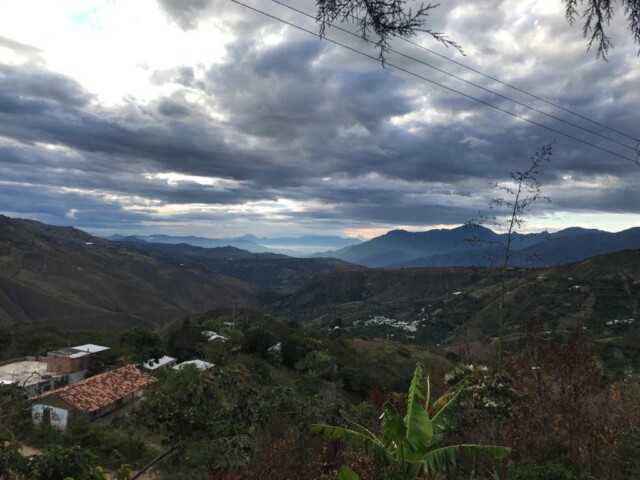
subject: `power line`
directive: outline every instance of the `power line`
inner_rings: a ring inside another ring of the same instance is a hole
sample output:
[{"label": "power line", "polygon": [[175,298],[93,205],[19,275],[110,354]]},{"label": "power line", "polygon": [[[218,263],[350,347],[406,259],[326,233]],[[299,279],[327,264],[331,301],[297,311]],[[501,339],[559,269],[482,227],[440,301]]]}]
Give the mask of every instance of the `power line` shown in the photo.
[{"label": "power line", "polygon": [[[527,122],[589,146],[631,162],[635,164],[640,164],[639,161],[586,141],[564,132],[540,123],[518,114],[512,112],[503,108],[430,79],[426,77],[394,64],[385,61],[383,65],[388,66],[457,94],[465,97]],[[370,59],[378,63],[382,63],[380,59],[355,48],[349,46],[305,28],[237,0],[229,0],[232,2],[277,21],[341,47]]]},{"label": "power line", "polygon": [[640,142],[640,139],[614,128],[582,115],[576,112],[561,106],[542,97],[538,96],[518,87],[487,74],[456,60],[423,46],[404,37],[398,37],[400,40],[405,42],[453,63],[464,68],[501,84],[545,103],[559,109],[576,116],[582,119],[607,129],[620,135],[628,138],[636,142]]},{"label": "power line", "polygon": [[[608,136],[599,133],[595,131],[538,109],[487,88],[442,69],[424,61],[401,52],[390,47],[386,50],[421,64],[449,76],[487,92],[523,107],[556,120],[587,132],[624,147],[634,152],[637,152],[637,147],[628,145]],[[312,19],[317,19],[313,15],[277,0],[270,0],[275,3],[305,16]],[[332,25],[332,27],[371,44],[375,43],[370,40],[339,26]]]}]

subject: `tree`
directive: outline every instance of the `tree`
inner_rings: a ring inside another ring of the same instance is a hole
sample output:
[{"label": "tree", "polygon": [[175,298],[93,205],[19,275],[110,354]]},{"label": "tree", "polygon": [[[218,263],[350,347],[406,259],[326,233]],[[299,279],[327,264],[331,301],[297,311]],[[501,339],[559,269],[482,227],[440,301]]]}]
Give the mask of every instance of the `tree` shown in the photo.
[{"label": "tree", "polygon": [[21,476],[17,477],[32,480],[66,480],[70,478],[74,480],[107,480],[107,476],[105,472],[101,467],[97,465],[97,458],[89,451],[79,447],[66,448],[59,446],[53,446],[42,454],[33,456],[20,467]]},{"label": "tree", "polygon": [[[425,27],[426,18],[432,9],[436,8],[438,4],[422,4],[416,9],[406,8],[407,0],[317,0],[317,19],[320,24],[320,34],[324,35],[327,27],[336,22],[348,22],[356,24],[364,40],[369,38],[373,32],[377,38],[376,44],[380,52],[380,58],[384,61],[384,53],[388,50],[391,40],[395,37],[410,37],[419,32],[427,33],[446,46],[451,46],[462,52],[461,46],[448,39],[444,34]],[[578,17],[584,19],[583,28],[583,37],[588,40],[588,50],[596,44],[596,57],[605,59],[613,43],[605,31],[615,13],[615,0],[586,0],[586,5],[581,13],[578,8],[583,4],[583,0],[562,0],[565,5],[565,14],[568,24],[573,25]],[[640,45],[640,0],[619,0],[619,5],[623,8],[628,21],[628,26],[635,43]]]},{"label": "tree", "polygon": [[406,37],[414,36],[418,32],[426,33],[446,46],[451,46],[462,52],[461,47],[444,34],[425,27],[425,20],[431,10],[437,7],[437,4],[421,4],[417,9],[405,8],[407,0],[317,0],[317,19],[320,24],[320,34],[324,36],[326,28],[337,21],[353,23],[357,25],[363,39],[368,40],[373,32],[377,37],[376,46],[380,52],[380,59],[384,61],[384,55],[388,50],[391,41],[395,36]]},{"label": "tree", "polygon": [[[567,22],[572,26],[578,17],[585,19],[582,30],[584,38],[588,39],[588,50],[596,44],[596,57],[606,59],[609,49],[613,47],[613,43],[605,31],[614,15],[614,9],[615,0],[587,0],[587,4],[581,14],[578,10],[578,4],[583,5],[583,0],[563,0],[565,7],[565,14]],[[623,6],[628,22],[628,27],[636,44],[640,45],[640,0],[619,0],[621,8]]]},{"label": "tree", "polygon": [[[347,428],[316,424],[311,426],[312,431],[320,434],[329,440],[339,440],[354,445],[364,446],[373,456],[375,462],[385,467],[388,477],[400,480],[413,480],[417,478],[433,478],[450,463],[455,463],[461,455],[484,455],[498,460],[508,455],[510,449],[500,446],[472,444],[448,445],[444,443],[447,427],[452,420],[452,414],[459,397],[464,388],[464,382],[430,404],[430,387],[428,378],[423,382],[422,366],[417,364],[408,393],[407,412],[403,419],[391,401],[384,403],[380,437],[361,425],[353,423]],[[344,466],[339,472],[338,480],[359,480],[358,474]]]},{"label": "tree", "polygon": [[22,462],[22,457],[20,454],[20,446],[12,432],[0,425],[0,480],[10,480],[15,477],[16,469],[18,469]]},{"label": "tree", "polygon": [[202,332],[201,326],[196,322],[187,317],[183,320],[179,329],[171,330],[168,335],[167,340],[167,350],[169,355],[176,357],[181,360],[193,359],[201,356],[203,347],[207,344],[207,339]]},{"label": "tree", "polygon": [[144,401],[136,414],[140,422],[152,431],[161,433],[165,436],[168,449],[141,469],[132,479],[136,479],[146,470],[166,457],[172,454],[172,460],[179,462],[181,457],[186,457],[184,452],[196,448],[203,450],[208,466],[212,469],[236,468],[249,461],[253,448],[252,438],[245,434],[246,426],[253,418],[254,412],[252,407],[254,392],[244,384],[240,376],[219,371],[214,375],[201,371],[191,364],[177,371],[173,371],[157,385],[146,393]]},{"label": "tree", "polygon": [[205,374],[192,365],[188,365],[181,369],[170,372],[168,377],[146,393],[142,407],[138,411],[139,417],[146,426],[153,431],[163,432],[167,436],[168,444],[173,448],[186,441],[209,437],[224,416],[224,410],[221,404],[221,392],[211,376]]},{"label": "tree", "polygon": [[157,360],[162,357],[164,353],[161,347],[161,341],[158,334],[148,331],[138,327],[134,327],[122,333],[120,340],[126,352],[127,357],[133,362],[137,364],[145,363],[150,360]]}]

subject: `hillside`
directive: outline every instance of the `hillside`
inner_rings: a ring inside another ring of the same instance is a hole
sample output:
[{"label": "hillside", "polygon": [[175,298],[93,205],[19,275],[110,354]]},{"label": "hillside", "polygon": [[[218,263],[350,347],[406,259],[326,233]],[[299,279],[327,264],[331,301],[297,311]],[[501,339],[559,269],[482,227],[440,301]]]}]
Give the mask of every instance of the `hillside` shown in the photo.
[{"label": "hillside", "polygon": [[340,269],[363,269],[363,267],[333,258],[297,258],[279,254],[269,253],[254,253],[232,247],[208,248],[203,248],[186,244],[160,244],[135,241],[128,241],[128,245],[140,252],[153,256],[161,261],[181,266],[202,268],[206,270],[223,274],[266,289],[291,289],[301,287],[319,274]]},{"label": "hillside", "polygon": [[451,325],[464,322],[463,318],[448,319],[440,323],[425,317],[425,312],[462,289],[473,288],[483,285],[493,285],[498,278],[496,272],[480,268],[433,268],[429,269],[376,269],[356,271],[337,271],[318,276],[312,282],[281,301],[275,311],[288,317],[319,328],[333,325],[338,321],[352,326],[376,318],[390,318],[411,324],[415,321],[421,322],[426,319],[425,327],[416,332],[412,327],[377,329],[357,329],[351,333],[375,336],[391,336],[421,343],[434,344],[442,340],[451,331]]},{"label": "hillside", "polygon": [[[384,336],[427,345],[441,344],[454,351],[466,344],[472,345],[476,353],[482,354],[492,351],[497,331],[497,318],[499,295],[499,276],[495,269],[471,268],[428,268],[410,269],[368,270],[357,272],[335,272],[321,276],[280,303],[280,312],[320,328],[343,323],[352,335]],[[529,332],[565,337],[579,327],[595,340],[640,348],[638,329],[640,322],[640,250],[629,250],[592,258],[569,265],[545,269],[508,271],[506,304],[508,341],[516,341]]]},{"label": "hillside", "polygon": [[257,296],[256,289],[236,279],[194,268],[186,268],[160,261],[124,245],[97,238],[74,228],[49,226],[38,222],[0,217],[0,325],[18,322],[54,324],[62,328],[103,329],[121,329],[136,325],[153,328],[189,313],[232,303],[253,305]]}]

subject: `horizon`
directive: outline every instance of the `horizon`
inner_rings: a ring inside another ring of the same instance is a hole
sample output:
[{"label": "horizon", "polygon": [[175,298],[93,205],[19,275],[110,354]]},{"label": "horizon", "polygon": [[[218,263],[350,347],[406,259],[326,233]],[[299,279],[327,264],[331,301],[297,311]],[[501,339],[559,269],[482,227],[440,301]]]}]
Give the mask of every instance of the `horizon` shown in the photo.
[{"label": "horizon", "polygon": [[[339,237],[364,242],[396,230],[406,231],[412,233],[421,233],[434,230],[452,230],[463,227],[469,223],[453,225],[439,225],[419,230],[415,230],[399,227],[380,230],[380,232],[367,237],[363,235],[359,237],[353,236],[340,232],[333,234],[312,233],[288,234],[287,233],[262,236],[255,235],[249,231],[239,235],[225,236],[217,236],[204,234],[200,235],[173,233],[168,233],[164,231],[145,231],[141,233],[124,233],[117,231],[110,233],[99,233],[68,223],[60,224],[47,224],[59,227],[72,227],[86,232],[93,236],[106,239],[113,236],[119,235],[123,237],[135,236],[144,237],[157,236],[180,237],[195,237],[214,240],[223,240],[240,239],[245,236],[252,236],[259,240],[270,240],[282,238],[292,238],[296,239],[307,236],[332,237]],[[567,229],[576,228],[587,230],[598,230],[610,233],[618,233],[635,228],[640,228],[640,223],[616,229],[599,228],[591,226],[569,225],[558,228],[526,229],[513,231],[522,234],[531,234],[554,233]],[[499,234],[506,233],[505,230],[487,225],[478,225]],[[5,215],[15,220],[42,221],[35,218],[13,217]]]}]

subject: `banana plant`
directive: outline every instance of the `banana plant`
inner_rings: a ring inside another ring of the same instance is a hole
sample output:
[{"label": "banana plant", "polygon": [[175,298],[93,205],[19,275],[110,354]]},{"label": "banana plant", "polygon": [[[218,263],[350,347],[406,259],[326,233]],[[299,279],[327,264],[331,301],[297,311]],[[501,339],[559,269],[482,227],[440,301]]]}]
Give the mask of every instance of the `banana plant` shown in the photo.
[{"label": "banana plant", "polygon": [[[311,425],[311,431],[319,434],[327,439],[365,447],[371,454],[376,463],[383,466],[392,477],[403,480],[434,479],[441,473],[447,465],[455,464],[461,455],[483,455],[493,459],[501,459],[508,455],[509,449],[503,446],[471,444],[445,445],[446,426],[452,421],[452,415],[458,399],[465,387],[464,381],[430,404],[430,380],[423,381],[423,367],[419,363],[415,369],[409,390],[406,416],[402,417],[391,402],[384,403],[379,437],[356,422],[350,422],[348,427],[339,427],[321,424]],[[352,470],[343,466],[338,473],[337,480],[359,480],[359,476]]]}]

